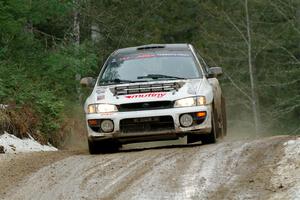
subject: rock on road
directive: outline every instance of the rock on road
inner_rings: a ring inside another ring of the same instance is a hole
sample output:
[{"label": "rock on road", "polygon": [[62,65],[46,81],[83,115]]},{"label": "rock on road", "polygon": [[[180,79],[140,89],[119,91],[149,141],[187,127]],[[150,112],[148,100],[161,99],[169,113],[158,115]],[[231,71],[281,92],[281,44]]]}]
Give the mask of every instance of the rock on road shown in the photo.
[{"label": "rock on road", "polygon": [[[53,163],[46,164],[38,170],[25,176],[16,184],[5,187],[6,192],[1,195],[0,199],[29,200],[48,200],[56,199],[60,200],[75,199],[121,199],[176,199],[180,200],[185,199],[300,199],[300,138],[296,136],[278,136],[248,141],[226,141],[211,145],[198,145],[183,147],[150,149],[135,151],[125,151],[112,154],[90,155],[86,153],[72,154],[65,156]],[[6,162],[0,156],[0,166]],[[1,170],[0,175],[5,177],[5,172]]]}]

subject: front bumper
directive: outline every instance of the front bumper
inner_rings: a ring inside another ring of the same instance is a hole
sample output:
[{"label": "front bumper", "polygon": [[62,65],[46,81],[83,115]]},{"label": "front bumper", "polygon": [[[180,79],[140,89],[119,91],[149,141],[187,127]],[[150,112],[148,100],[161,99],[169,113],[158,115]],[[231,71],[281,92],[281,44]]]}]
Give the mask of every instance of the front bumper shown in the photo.
[{"label": "front bumper", "polygon": [[[86,114],[86,119],[88,138],[94,140],[100,140],[112,138],[120,139],[133,138],[140,138],[150,136],[156,137],[158,141],[161,137],[162,140],[164,137],[168,138],[168,136],[183,136],[189,134],[209,133],[211,130],[211,113],[212,105],[203,105],[205,106],[184,107],[180,108],[176,108],[153,110],[147,110],[124,112],[105,113],[99,114]],[[135,118],[152,117],[159,117],[162,116],[171,116],[174,121],[174,126],[175,126],[173,130],[157,131],[153,132],[149,131],[149,132],[145,131],[137,133],[122,133],[120,130],[120,121],[123,119]],[[180,114],[200,112],[205,110],[207,114],[205,120],[200,124],[195,125],[188,127],[181,127],[179,120]],[[90,119],[108,119],[112,120],[114,124],[114,128],[113,132],[107,133],[101,133],[93,131],[89,126],[87,122]]]}]

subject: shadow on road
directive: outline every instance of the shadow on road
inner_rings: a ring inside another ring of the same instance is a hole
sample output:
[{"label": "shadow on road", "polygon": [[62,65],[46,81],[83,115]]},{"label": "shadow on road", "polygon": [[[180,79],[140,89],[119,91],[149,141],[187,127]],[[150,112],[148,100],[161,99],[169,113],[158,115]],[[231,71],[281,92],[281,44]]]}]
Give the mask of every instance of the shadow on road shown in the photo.
[{"label": "shadow on road", "polygon": [[164,149],[181,148],[190,148],[198,146],[202,146],[202,144],[200,143],[196,143],[192,144],[183,144],[167,145],[156,146],[150,147],[152,146],[142,147],[138,147],[124,148],[126,149],[121,148],[118,152],[131,152],[142,151],[156,149]]}]

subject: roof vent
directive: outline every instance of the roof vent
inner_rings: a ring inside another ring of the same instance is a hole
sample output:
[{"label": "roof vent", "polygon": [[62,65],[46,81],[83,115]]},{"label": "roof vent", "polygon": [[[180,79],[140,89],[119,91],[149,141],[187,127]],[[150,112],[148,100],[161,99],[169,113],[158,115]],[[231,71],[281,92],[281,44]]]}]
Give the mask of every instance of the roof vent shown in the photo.
[{"label": "roof vent", "polygon": [[165,46],[161,45],[150,45],[148,46],[142,46],[137,48],[137,50],[141,50],[156,49],[165,48]]}]

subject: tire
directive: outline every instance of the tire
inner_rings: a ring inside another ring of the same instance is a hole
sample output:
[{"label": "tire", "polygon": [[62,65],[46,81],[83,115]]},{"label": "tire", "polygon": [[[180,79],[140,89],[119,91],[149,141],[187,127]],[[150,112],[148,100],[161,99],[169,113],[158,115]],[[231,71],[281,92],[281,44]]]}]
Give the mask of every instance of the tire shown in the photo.
[{"label": "tire", "polygon": [[227,134],[227,119],[226,108],[226,104],[224,96],[222,94],[221,99],[221,104],[222,120],[222,136],[226,136]]},{"label": "tire", "polygon": [[92,154],[109,153],[113,153],[118,151],[120,146],[120,145],[117,141],[109,139],[110,140],[96,141],[88,140],[89,153]]},{"label": "tire", "polygon": [[188,144],[198,142],[202,140],[203,135],[201,134],[189,134],[191,135],[187,135],[187,142]]},{"label": "tire", "polygon": [[[226,114],[225,99],[222,94],[221,99],[221,107],[219,108],[220,110],[220,118],[216,121],[218,122],[217,131],[217,139],[221,139],[225,137],[223,136],[226,136],[227,132],[227,127]],[[215,111],[215,116],[217,116],[217,114]]]},{"label": "tire", "polygon": [[210,133],[209,134],[205,134],[201,135],[201,140],[202,144],[209,144],[216,143],[217,129],[218,131],[216,124],[217,126],[217,123],[215,117],[215,111],[213,105],[212,107],[213,111],[212,112],[212,118],[211,116],[212,120],[212,129]]},{"label": "tire", "polygon": [[89,153],[92,154],[98,154],[99,153],[99,149],[97,145],[97,142],[93,141],[89,139],[88,138],[88,143]]}]

